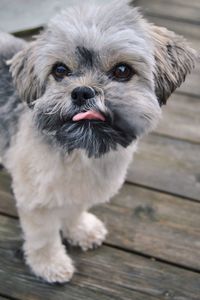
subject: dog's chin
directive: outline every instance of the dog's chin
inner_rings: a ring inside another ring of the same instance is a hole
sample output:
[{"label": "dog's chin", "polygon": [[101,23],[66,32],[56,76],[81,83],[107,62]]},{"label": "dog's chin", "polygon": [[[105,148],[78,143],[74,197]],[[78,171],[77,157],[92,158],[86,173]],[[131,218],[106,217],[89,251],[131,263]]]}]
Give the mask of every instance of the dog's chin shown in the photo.
[{"label": "dog's chin", "polygon": [[79,119],[83,117],[79,115],[86,110],[75,109],[73,108],[63,115],[60,111],[54,114],[45,113],[43,109],[35,109],[35,124],[45,137],[46,141],[60,147],[64,152],[69,154],[76,150],[80,149],[85,150],[86,154],[89,158],[93,157],[98,158],[111,151],[116,151],[120,146],[126,148],[137,138],[137,130],[132,126],[120,115],[108,109],[106,113],[99,111],[98,108],[93,106],[86,116],[86,113],[84,119]]},{"label": "dog's chin", "polygon": [[56,132],[55,137],[60,146],[69,154],[77,149],[85,149],[86,153],[89,158],[93,157],[98,158],[113,150],[117,150],[119,145],[125,148],[129,146],[136,137],[133,133],[127,133],[119,128],[110,125],[109,122],[105,122],[98,120],[82,120],[77,122],[69,121],[65,122]]}]

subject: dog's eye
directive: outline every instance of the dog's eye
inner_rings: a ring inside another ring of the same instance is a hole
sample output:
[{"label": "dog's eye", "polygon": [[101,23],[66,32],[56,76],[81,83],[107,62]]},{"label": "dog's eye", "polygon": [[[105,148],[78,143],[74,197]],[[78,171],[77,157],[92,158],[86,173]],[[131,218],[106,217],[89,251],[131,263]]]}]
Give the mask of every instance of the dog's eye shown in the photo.
[{"label": "dog's eye", "polygon": [[135,72],[132,68],[132,67],[127,64],[126,64],[122,63],[124,64],[119,64],[117,65],[111,70],[110,75],[111,79],[114,80],[118,81],[123,82],[129,81],[135,73]]},{"label": "dog's eye", "polygon": [[61,64],[57,64],[53,67],[52,72],[52,74],[56,80],[60,81],[61,80],[65,77],[70,75],[71,73],[70,69],[65,65],[60,63]]}]

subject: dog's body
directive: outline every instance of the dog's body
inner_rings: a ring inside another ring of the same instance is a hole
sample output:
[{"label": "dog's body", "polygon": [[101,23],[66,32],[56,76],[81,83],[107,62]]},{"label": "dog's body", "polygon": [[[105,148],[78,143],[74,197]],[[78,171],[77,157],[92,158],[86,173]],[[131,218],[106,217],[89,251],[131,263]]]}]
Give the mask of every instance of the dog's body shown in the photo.
[{"label": "dog's body", "polygon": [[49,282],[64,282],[70,279],[74,271],[74,267],[61,242],[59,231],[73,244],[81,246],[85,250],[100,245],[103,241],[107,232],[102,222],[86,211],[94,205],[106,202],[117,193],[124,181],[128,166],[136,149],[138,139],[155,127],[161,115],[161,104],[165,103],[170,94],[183,82],[187,73],[193,68],[196,53],[185,44],[184,40],[172,33],[149,24],[141,17],[137,10],[124,3],[116,4],[99,8],[92,5],[71,9],[55,18],[35,42],[28,44],[5,33],[0,34],[0,75],[2,79],[0,83],[0,126],[1,131],[0,142],[1,154],[4,164],[13,177],[13,187],[25,239],[24,249],[27,262],[36,275],[40,276]]}]

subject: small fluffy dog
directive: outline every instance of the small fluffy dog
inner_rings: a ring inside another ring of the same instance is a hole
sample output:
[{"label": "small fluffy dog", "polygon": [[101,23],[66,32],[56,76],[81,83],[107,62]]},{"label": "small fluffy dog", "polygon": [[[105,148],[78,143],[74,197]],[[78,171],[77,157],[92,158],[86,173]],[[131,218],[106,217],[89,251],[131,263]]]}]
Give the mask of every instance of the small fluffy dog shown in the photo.
[{"label": "small fluffy dog", "polygon": [[170,95],[184,80],[194,66],[196,55],[195,51],[189,47],[183,38],[165,29],[152,25],[143,19],[137,8],[133,8],[128,1],[119,1],[102,6],[90,4],[70,8],[55,17],[44,30],[33,42],[28,43],[4,33],[0,34],[0,147],[4,164],[12,176],[14,192],[24,236],[24,250],[26,261],[36,275],[51,283],[69,281],[74,273],[74,266],[61,241],[60,233],[74,245],[79,245],[84,251],[100,245],[108,232],[102,222],[88,211],[93,205],[106,202],[117,193],[124,182],[128,166],[131,161],[139,139],[155,127],[161,115],[161,107]]}]

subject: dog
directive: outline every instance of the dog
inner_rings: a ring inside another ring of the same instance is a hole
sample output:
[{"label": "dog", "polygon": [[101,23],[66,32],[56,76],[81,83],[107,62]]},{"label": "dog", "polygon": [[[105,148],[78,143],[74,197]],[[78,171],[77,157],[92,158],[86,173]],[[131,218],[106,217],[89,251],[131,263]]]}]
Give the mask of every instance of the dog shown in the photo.
[{"label": "dog", "polygon": [[93,3],[70,7],[53,18],[47,26],[33,41],[29,43],[5,33],[0,33],[0,151],[5,166],[12,176],[12,184],[24,237],[24,244],[23,248],[26,262],[35,275],[50,283],[62,283],[70,281],[75,270],[74,265],[62,242],[60,232],[72,245],[79,246],[85,251],[101,245],[107,234],[104,224],[94,215],[87,211],[93,206],[110,200],[119,190],[125,179],[128,167],[141,137],[154,129],[161,117],[161,109],[173,91],[183,83],[186,76],[194,67],[197,55],[182,37],[166,29],[151,24],[143,18],[140,12],[127,1],[119,1],[99,6]]}]

